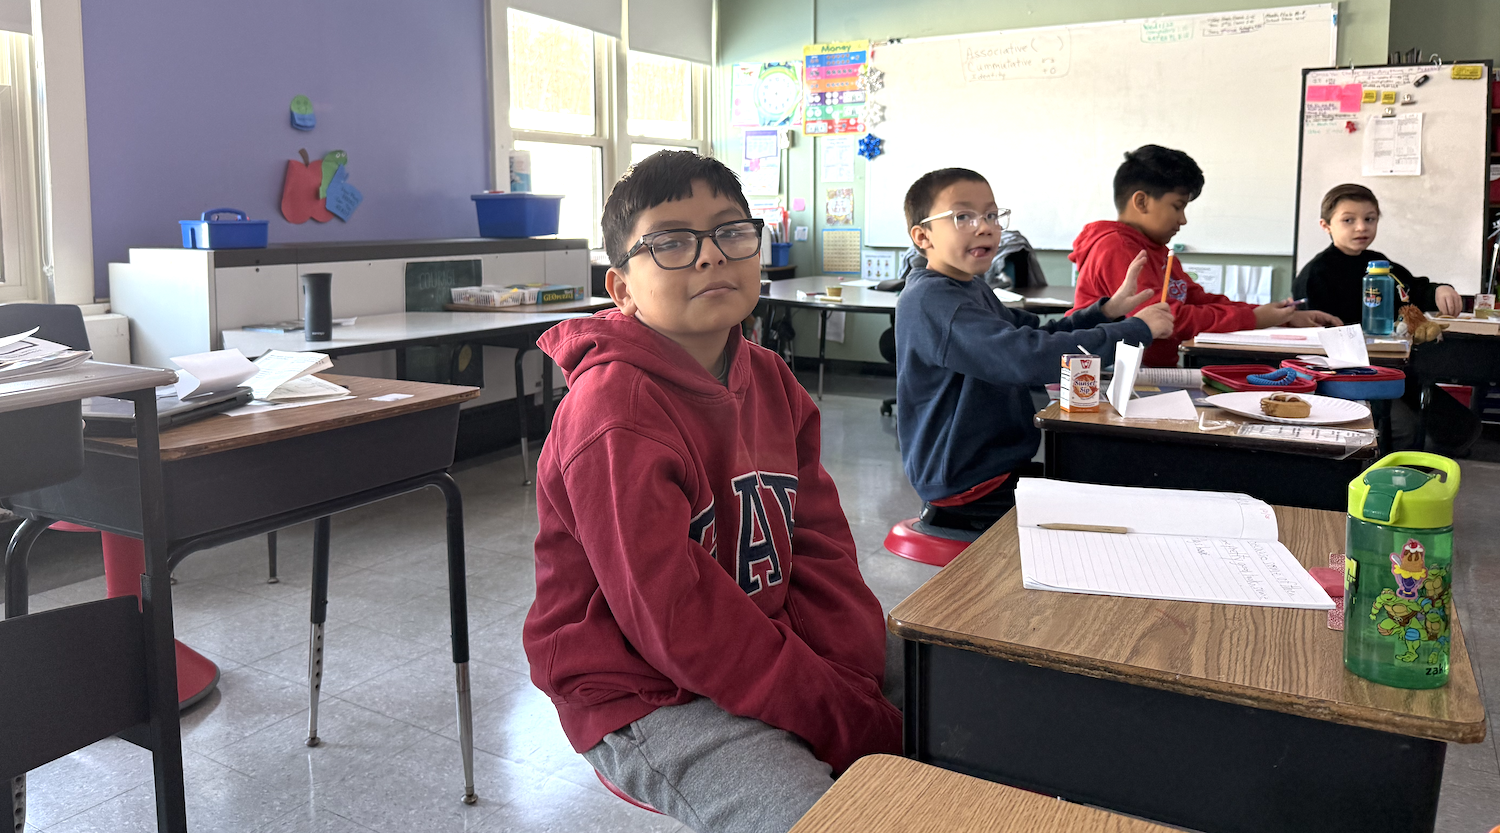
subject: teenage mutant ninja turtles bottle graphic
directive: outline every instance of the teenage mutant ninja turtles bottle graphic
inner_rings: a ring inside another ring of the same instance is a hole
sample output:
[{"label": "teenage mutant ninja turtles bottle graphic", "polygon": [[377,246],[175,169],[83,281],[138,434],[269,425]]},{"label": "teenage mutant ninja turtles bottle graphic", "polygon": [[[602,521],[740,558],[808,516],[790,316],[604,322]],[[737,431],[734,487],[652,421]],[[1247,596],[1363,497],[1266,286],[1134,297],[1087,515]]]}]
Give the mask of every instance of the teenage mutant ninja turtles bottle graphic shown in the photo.
[{"label": "teenage mutant ninja turtles bottle graphic", "polygon": [[1386,456],[1349,485],[1346,543],[1346,612],[1344,659],[1347,670],[1376,682],[1401,688],[1434,688],[1447,684],[1453,609],[1451,599],[1453,500],[1460,481],[1458,465],[1445,457],[1417,452],[1402,452]]}]

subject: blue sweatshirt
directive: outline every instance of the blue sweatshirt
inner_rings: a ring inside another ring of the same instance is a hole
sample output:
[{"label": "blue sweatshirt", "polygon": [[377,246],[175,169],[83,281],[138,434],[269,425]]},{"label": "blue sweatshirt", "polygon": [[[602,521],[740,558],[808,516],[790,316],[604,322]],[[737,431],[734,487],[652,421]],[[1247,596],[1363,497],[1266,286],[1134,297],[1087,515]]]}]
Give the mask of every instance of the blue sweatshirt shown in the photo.
[{"label": "blue sweatshirt", "polygon": [[1110,322],[1101,308],[1106,298],[1065,318],[1042,324],[1037,315],[1004,307],[984,282],[955,280],[929,269],[913,271],[898,301],[895,327],[898,383],[898,432],[906,475],[923,501],[949,497],[1016,469],[1034,456],[1041,441],[1029,388],[1060,380],[1060,356],[1086,348],[1110,365],[1118,340],[1148,346],[1152,340],[1148,324],[1134,317]]}]

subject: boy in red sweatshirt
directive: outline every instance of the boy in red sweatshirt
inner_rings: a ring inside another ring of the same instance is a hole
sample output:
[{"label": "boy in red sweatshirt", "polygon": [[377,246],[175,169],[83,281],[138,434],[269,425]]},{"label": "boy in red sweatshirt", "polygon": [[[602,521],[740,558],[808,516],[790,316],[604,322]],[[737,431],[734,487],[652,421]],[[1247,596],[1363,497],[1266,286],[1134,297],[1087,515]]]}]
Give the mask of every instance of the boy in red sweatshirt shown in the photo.
[{"label": "boy in red sweatshirt", "polygon": [[[1144,249],[1150,259],[1140,277],[1139,289],[1155,288],[1147,304],[1159,302],[1170,240],[1186,224],[1185,207],[1200,195],[1205,181],[1201,169],[1185,152],[1148,144],[1128,153],[1114,176],[1113,191],[1119,220],[1089,223],[1078,235],[1069,258],[1079,269],[1072,314],[1114,294],[1134,257]],[[1203,332],[1222,332],[1278,326],[1337,326],[1342,322],[1328,313],[1313,310],[1299,311],[1292,299],[1256,306],[1207,292],[1188,277],[1179,260],[1174,258],[1166,297],[1176,320],[1172,336],[1155,339],[1143,352],[1146,366],[1166,367],[1177,366],[1179,344]]]},{"label": "boy in red sweatshirt", "polygon": [[740,325],[758,300],[761,221],[752,219],[737,179],[722,163],[684,151],[662,151],[637,164],[612,190],[602,220],[609,260],[608,289],[619,309],[559,324],[538,342],[566,374],[569,387],[538,466],[537,594],[522,633],[534,683],[551,697],[573,747],[616,787],[699,831],[787,831],[831,784],[833,777],[866,753],[899,753],[901,716],[881,693],[886,666],[882,608],[859,574],[854,543],[834,485],[820,463],[819,411],[782,360],[741,337]]}]

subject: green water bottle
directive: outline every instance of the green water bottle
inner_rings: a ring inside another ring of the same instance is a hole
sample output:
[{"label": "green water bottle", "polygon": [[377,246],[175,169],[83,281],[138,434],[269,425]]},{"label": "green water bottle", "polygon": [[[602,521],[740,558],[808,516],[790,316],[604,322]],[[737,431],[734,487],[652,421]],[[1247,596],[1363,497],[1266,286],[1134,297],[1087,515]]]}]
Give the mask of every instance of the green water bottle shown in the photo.
[{"label": "green water bottle", "polygon": [[1448,458],[1420,452],[1398,452],[1381,459],[1349,485],[1346,544],[1344,664],[1350,672],[1384,685],[1412,689],[1438,688],[1448,683],[1451,634],[1452,524],[1454,499],[1461,479],[1458,465]]}]

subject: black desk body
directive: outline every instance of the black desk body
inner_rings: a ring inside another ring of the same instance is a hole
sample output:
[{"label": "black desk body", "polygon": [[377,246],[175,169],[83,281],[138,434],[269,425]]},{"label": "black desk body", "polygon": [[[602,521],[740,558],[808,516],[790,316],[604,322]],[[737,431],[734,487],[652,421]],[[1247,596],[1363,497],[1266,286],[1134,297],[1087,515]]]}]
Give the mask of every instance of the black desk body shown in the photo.
[{"label": "black desk body", "polygon": [[905,641],[904,754],[916,760],[985,779],[1209,833],[1433,831],[1447,744],[1006,660],[954,646]]},{"label": "black desk body", "polygon": [[1242,492],[1271,504],[1346,512],[1348,484],[1374,462],[1372,457],[1333,457],[1249,447],[1237,438],[1198,434],[1169,434],[1116,426],[1091,426],[1086,430],[1059,430],[1044,425],[1045,476],[1052,479],[1106,485],[1198,490]]}]

